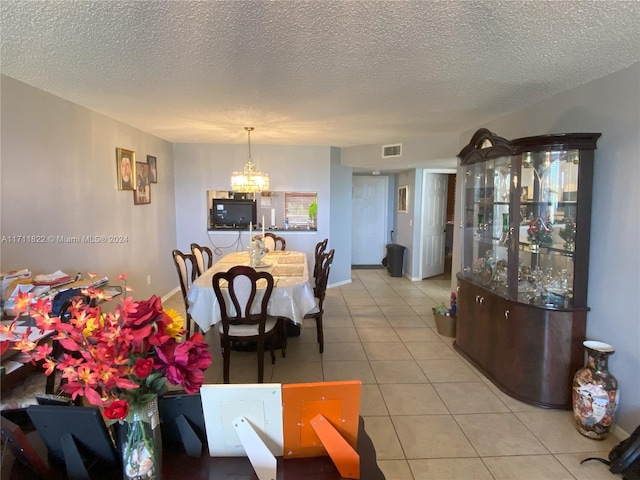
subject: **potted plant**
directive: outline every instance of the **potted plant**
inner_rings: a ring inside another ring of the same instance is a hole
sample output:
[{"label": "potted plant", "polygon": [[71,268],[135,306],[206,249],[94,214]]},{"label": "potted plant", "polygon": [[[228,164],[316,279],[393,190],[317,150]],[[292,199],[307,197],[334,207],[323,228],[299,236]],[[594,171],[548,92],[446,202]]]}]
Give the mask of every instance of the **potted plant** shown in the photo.
[{"label": "potted plant", "polygon": [[317,195],[316,195],[313,201],[309,206],[308,212],[309,218],[309,224],[310,228],[317,228]]},{"label": "potted plant", "polygon": [[456,337],[456,306],[457,302],[456,293],[452,291],[451,296],[451,306],[448,310],[443,302],[432,309],[436,323],[437,332],[441,335],[449,337]]}]

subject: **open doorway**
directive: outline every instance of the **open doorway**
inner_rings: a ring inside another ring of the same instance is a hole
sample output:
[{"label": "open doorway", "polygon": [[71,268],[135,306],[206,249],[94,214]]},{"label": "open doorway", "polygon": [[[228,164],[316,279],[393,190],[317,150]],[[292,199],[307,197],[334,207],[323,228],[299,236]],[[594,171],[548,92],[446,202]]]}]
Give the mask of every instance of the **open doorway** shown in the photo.
[{"label": "open doorway", "polygon": [[445,236],[445,264],[444,275],[450,278],[451,276],[452,263],[453,243],[454,222],[455,210],[456,174],[448,174],[447,183],[446,219]]},{"label": "open doorway", "polygon": [[436,277],[441,278],[446,275],[450,280],[452,267],[453,239],[453,222],[455,207],[455,174],[443,173],[437,173],[426,171],[423,174],[423,187],[421,211],[420,244],[420,278],[424,279]]}]

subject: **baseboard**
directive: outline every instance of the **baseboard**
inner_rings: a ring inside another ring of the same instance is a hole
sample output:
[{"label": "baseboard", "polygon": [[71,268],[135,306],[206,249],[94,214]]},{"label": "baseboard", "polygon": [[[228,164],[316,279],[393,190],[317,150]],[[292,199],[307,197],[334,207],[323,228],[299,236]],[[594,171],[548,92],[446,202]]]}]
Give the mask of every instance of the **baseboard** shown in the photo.
[{"label": "baseboard", "polygon": [[180,286],[176,287],[172,290],[163,296],[162,295],[161,299],[163,303],[169,299],[169,298],[175,294],[180,292]]},{"label": "baseboard", "polygon": [[620,427],[618,425],[614,424],[614,426],[612,430],[612,434],[617,438],[622,441],[630,436],[630,433],[628,433]]},{"label": "baseboard", "polygon": [[352,280],[350,279],[344,281],[331,284],[328,284],[327,287],[328,289],[337,287],[351,283],[352,283]]}]

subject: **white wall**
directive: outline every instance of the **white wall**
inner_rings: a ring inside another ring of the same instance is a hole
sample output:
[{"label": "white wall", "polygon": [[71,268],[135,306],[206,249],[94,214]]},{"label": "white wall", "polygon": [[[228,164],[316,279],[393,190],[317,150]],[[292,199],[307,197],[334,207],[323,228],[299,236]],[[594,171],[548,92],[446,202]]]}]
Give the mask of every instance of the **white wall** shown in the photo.
[{"label": "white wall", "polygon": [[331,267],[329,285],[338,285],[350,283],[351,279],[352,227],[352,168],[342,166],[340,157],[341,149],[331,146],[330,203],[330,242],[327,249],[335,249],[334,261]]},{"label": "white wall", "polygon": [[[2,236],[34,235],[44,238],[46,243],[3,242],[0,247],[0,266],[2,270],[28,268],[35,273],[50,273],[59,269],[71,274],[94,272],[114,278],[123,272],[129,274],[128,285],[134,288],[135,298],[145,298],[154,293],[162,295],[173,289],[178,282],[170,254],[175,238],[175,220],[172,145],[166,141],[5,76],[1,76],[1,201],[3,206],[0,230]],[[146,162],[146,154],[157,156],[158,183],[151,186],[151,204],[134,206],[133,191],[117,191],[116,160],[116,146],[136,151],[137,160]],[[63,243],[48,236],[120,236],[126,238],[125,243]],[[147,275],[151,275],[151,285],[147,285]]]},{"label": "white wall", "polygon": [[456,150],[459,138],[457,134],[428,135],[423,138],[406,140],[396,142],[402,144],[402,157],[382,159],[382,144],[363,145],[343,148],[341,161],[343,165],[355,168],[365,168],[369,170],[379,169],[386,170],[392,169],[396,171],[414,168],[456,168]]},{"label": "white wall", "polygon": [[[395,205],[396,225],[396,239],[395,243],[405,246],[407,250],[405,251],[404,260],[403,277],[412,278],[414,270],[416,272],[414,256],[419,256],[414,254],[416,242],[415,227],[415,220],[416,214],[415,201],[416,195],[422,195],[421,183],[416,182],[417,175],[415,170],[408,170],[397,174],[397,184],[394,193],[397,203],[397,191],[400,186],[409,185],[407,212],[397,212],[397,204]],[[420,192],[415,191],[417,186]]]},{"label": "white wall", "polygon": [[[587,318],[587,338],[612,344],[617,349],[609,363],[611,372],[617,377],[621,392],[620,403],[616,423],[630,434],[640,423],[640,187],[640,62],[626,69],[545,100],[533,106],[479,126],[488,128],[498,135],[509,139],[542,134],[568,132],[602,132],[595,153],[595,164],[592,215],[588,304],[591,309]],[[476,129],[463,133],[460,148],[467,143]]]},{"label": "white wall", "polygon": [[[248,153],[247,145],[185,144],[174,144],[175,170],[175,187],[177,230],[177,248],[187,252],[192,242],[212,246],[220,256],[232,251],[241,250],[248,245],[248,232],[239,237],[238,233],[207,233],[208,204],[206,194],[207,190],[229,190],[232,171],[243,169]],[[343,268],[343,264],[350,266],[350,255],[342,252],[344,240],[334,241],[331,235],[330,215],[333,195],[339,193],[338,186],[334,192],[330,187],[331,165],[331,146],[285,146],[263,145],[252,143],[252,156],[257,169],[268,173],[270,178],[270,189],[274,191],[299,191],[318,192],[318,231],[279,232],[286,240],[288,249],[307,252],[309,264],[313,265],[315,244],[328,237],[329,244],[337,250],[331,274],[331,283],[350,281],[350,269]],[[351,169],[343,173],[350,179]]]}]

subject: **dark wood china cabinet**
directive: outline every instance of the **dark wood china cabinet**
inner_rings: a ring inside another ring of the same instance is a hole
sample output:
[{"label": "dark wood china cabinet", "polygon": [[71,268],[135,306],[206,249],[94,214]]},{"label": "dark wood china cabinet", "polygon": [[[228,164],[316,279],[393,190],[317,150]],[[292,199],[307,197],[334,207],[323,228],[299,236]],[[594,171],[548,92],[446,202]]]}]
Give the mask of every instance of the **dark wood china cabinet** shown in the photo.
[{"label": "dark wood china cabinet", "polygon": [[507,394],[526,403],[553,408],[570,408],[572,379],[575,371],[583,366],[583,342],[586,328],[588,272],[594,151],[600,133],[566,133],[506,140],[485,129],[479,129],[459,155],[463,171],[462,214],[462,270],[457,276],[459,286],[457,314],[457,337],[453,346]]}]

